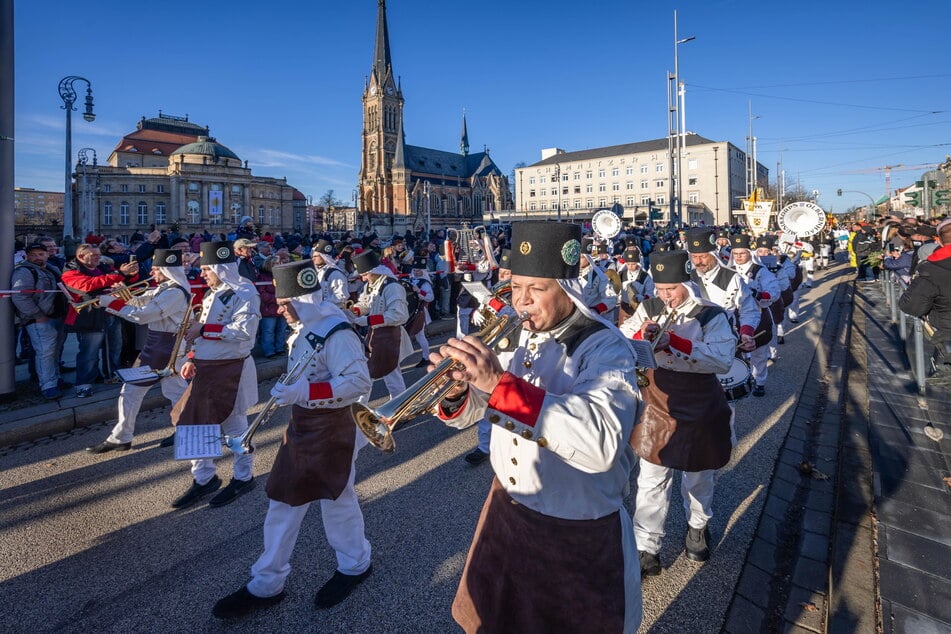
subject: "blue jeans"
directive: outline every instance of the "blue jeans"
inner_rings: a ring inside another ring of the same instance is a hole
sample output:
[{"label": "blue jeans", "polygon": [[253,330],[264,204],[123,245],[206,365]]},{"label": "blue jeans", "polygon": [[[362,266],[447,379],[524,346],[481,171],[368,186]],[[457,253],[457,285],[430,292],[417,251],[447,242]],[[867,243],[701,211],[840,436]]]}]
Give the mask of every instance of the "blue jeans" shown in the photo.
[{"label": "blue jeans", "polygon": [[271,356],[282,351],[286,345],[287,331],[287,321],[281,316],[275,317],[262,317],[259,325],[261,349],[264,356]]},{"label": "blue jeans", "polygon": [[76,333],[79,345],[76,363],[76,387],[88,386],[95,382],[99,374],[99,353],[104,344],[108,344],[108,349],[103,351],[104,355],[107,353],[108,366],[105,371],[110,375],[119,367],[122,345],[121,325],[118,318],[109,314],[106,319],[106,325],[103,331],[95,332],[80,332]]},{"label": "blue jeans", "polygon": [[57,388],[59,379],[59,332],[57,328],[57,320],[50,319],[43,322],[34,322],[25,327],[35,352],[35,362],[38,379],[41,390]]}]

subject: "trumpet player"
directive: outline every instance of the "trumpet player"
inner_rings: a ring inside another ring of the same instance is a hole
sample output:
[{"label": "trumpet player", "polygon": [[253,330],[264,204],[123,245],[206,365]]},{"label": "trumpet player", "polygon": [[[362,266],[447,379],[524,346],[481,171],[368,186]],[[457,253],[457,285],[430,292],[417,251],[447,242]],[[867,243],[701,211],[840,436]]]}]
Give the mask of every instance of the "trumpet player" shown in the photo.
[{"label": "trumpet player", "polygon": [[[138,295],[123,299],[114,294],[100,296],[99,303],[107,312],[133,323],[149,326],[145,342],[133,366],[149,365],[153,370],[174,369],[178,366],[179,350],[181,339],[177,334],[190,312],[191,295],[183,267],[183,253],[178,250],[156,249],[152,259],[151,277],[158,284]],[[160,382],[163,395],[175,405],[188,387],[176,370],[160,377],[159,374],[148,380],[123,383],[118,400],[118,421],[107,439],[97,445],[85,448],[88,453],[98,454],[114,451],[124,451],[130,448],[137,416],[146,393],[155,383]],[[170,446],[173,436],[162,441],[163,446]]]},{"label": "trumpet player", "polygon": [[590,310],[584,302],[577,268],[581,257],[581,226],[546,222],[513,223],[511,263],[513,309],[525,317],[516,347],[497,353],[474,336],[451,340],[430,358],[435,364],[448,355],[464,368],[450,372],[450,378],[460,382],[439,405],[438,416],[451,427],[466,428],[485,416],[492,425],[490,461],[496,476],[481,514],[452,609],[453,616],[466,632],[636,632],[643,611],[633,529],[622,505],[634,456],[628,441],[639,403],[635,373],[635,354],[616,327]]},{"label": "trumpet player", "polygon": [[[651,257],[651,270],[658,296],[647,299],[621,327],[621,332],[631,338],[653,340],[657,370],[646,370],[648,385],[641,388],[646,407],[629,440],[640,461],[633,523],[642,575],[658,575],[662,571],[659,557],[675,470],[682,472],[681,488],[688,525],[685,541],[685,553],[688,559],[701,562],[708,560],[710,537],[707,526],[712,514],[715,470],[728,463],[731,452],[731,410],[716,374],[730,370],[736,346],[736,338],[723,308],[697,295],[687,270],[689,258],[686,251],[654,252]],[[662,333],[660,321],[667,323]]]},{"label": "trumpet player", "polygon": [[[201,274],[209,288],[203,299],[200,319],[188,327],[184,339],[193,346],[181,371],[182,378],[191,381],[182,397],[171,410],[172,421],[174,425],[219,424],[223,435],[238,437],[248,428],[247,411],[258,399],[256,368],[251,356],[261,316],[259,294],[251,282],[239,274],[233,246],[229,240],[201,243]],[[222,486],[213,459],[192,460],[193,483],[188,490],[171,503],[173,508],[183,508],[193,505]],[[208,502],[210,506],[218,508],[253,489],[253,453],[234,454],[232,481]]]},{"label": "trumpet player", "polygon": [[251,582],[216,603],[212,613],[220,619],[236,618],[280,602],[285,597],[284,586],[291,569],[290,562],[302,522],[312,502],[319,500],[325,534],[337,557],[337,570],[314,596],[317,608],[328,608],[344,600],[371,572],[371,547],[365,536],[363,516],[354,487],[356,458],[360,449],[367,444],[365,436],[357,430],[349,406],[369,393],[372,384],[360,339],[352,329],[348,316],[329,301],[323,301],[317,270],[309,260],[273,267],[278,308],[292,330],[288,367],[293,367],[300,359],[312,354],[309,365],[298,381],[289,385],[277,383],[271,393],[278,405],[293,405],[291,419],[267,482],[266,492],[270,500],[264,524],[264,551],[251,568]]},{"label": "trumpet player", "polygon": [[635,246],[627,246],[623,254],[624,264],[619,274],[622,286],[620,296],[619,323],[623,323],[627,319],[632,316],[638,305],[647,299],[655,295],[654,283],[647,269],[641,264],[641,250]]},{"label": "trumpet player", "polygon": [[313,246],[311,253],[311,258],[317,270],[323,297],[342,310],[346,311],[346,306],[350,298],[348,277],[346,272],[339,266],[334,254],[334,244],[327,240],[321,238]]},{"label": "trumpet player", "polygon": [[[607,253],[606,245],[596,243],[593,239],[585,237],[582,241],[582,251],[579,272],[579,277],[583,290],[584,302],[589,309],[611,321],[613,312],[617,305],[618,300],[617,293],[604,269],[597,265],[594,258],[602,252]],[[616,324],[616,315],[613,320]]]}]

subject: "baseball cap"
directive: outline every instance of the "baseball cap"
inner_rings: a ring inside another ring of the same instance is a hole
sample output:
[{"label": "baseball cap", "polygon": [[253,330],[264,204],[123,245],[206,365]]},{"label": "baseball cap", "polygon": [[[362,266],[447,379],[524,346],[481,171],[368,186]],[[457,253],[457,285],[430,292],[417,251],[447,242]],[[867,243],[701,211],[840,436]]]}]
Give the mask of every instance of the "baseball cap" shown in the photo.
[{"label": "baseball cap", "polygon": [[240,238],[233,243],[233,248],[257,248],[257,243],[248,239],[244,238]]},{"label": "baseball cap", "polygon": [[38,242],[33,242],[26,247],[25,252],[29,252],[33,250],[40,250],[47,251],[47,247]]}]

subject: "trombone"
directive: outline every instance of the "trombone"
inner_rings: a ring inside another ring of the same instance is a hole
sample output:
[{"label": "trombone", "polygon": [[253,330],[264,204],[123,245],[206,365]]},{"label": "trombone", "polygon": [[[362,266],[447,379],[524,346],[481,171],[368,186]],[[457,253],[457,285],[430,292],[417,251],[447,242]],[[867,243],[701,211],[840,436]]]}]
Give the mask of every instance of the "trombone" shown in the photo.
[{"label": "trombone", "polygon": [[[663,321],[659,330],[655,333],[651,339],[651,351],[654,352],[658,343],[662,337],[670,328],[673,325],[677,312],[676,308],[671,308],[669,313],[666,313],[663,317]],[[650,385],[650,380],[645,369],[640,367],[635,368],[637,387],[646,387]]]},{"label": "trombone", "polygon": [[[375,410],[356,402],[349,407],[358,427],[373,445],[387,453],[392,453],[396,446],[391,432],[401,423],[410,420],[435,407],[458,382],[449,378],[449,373],[462,368],[456,360],[448,357],[438,363],[434,369],[400,394]],[[498,316],[488,322],[476,336],[489,348],[493,349],[514,333],[528,317],[528,312],[523,312],[517,317],[506,315]]]}]

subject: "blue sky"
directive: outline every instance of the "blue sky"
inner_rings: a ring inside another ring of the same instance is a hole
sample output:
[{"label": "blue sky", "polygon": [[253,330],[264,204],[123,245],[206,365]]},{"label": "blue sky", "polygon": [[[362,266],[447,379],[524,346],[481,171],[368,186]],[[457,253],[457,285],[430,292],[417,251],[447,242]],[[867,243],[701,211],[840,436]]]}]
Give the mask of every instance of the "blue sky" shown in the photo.
[{"label": "blue sky", "polygon": [[[406,98],[404,120],[407,143],[448,150],[457,150],[462,110],[466,110],[472,151],[488,146],[496,163],[507,173],[518,162],[535,163],[546,146],[575,150],[663,137],[666,133],[666,72],[673,67],[673,9],[678,9],[680,37],[697,37],[680,47],[680,75],[687,84],[687,129],[744,147],[751,99],[759,158],[774,179],[780,150],[788,180],[820,191],[819,204],[836,212],[868,201],[861,193],[836,196],[837,187],[880,197],[886,190],[882,173],[852,173],[886,165],[939,163],[951,152],[951,75],[946,54],[951,1],[927,0],[898,3],[868,0],[781,3],[740,0],[641,1],[482,0],[478,2],[391,0],[387,3],[392,59]],[[362,83],[370,68],[377,10],[376,0],[134,2],[111,0],[80,2],[20,0],[15,5],[16,69],[16,186],[62,190],[65,118],[56,85],[65,75],[81,75],[92,81],[98,119],[91,124],[73,116],[73,150],[94,147],[101,163],[143,115],[187,115],[248,162],[256,175],[282,177],[315,200],[329,189],[348,202],[359,172]],[[892,172],[892,189],[919,178],[921,170]]]}]

